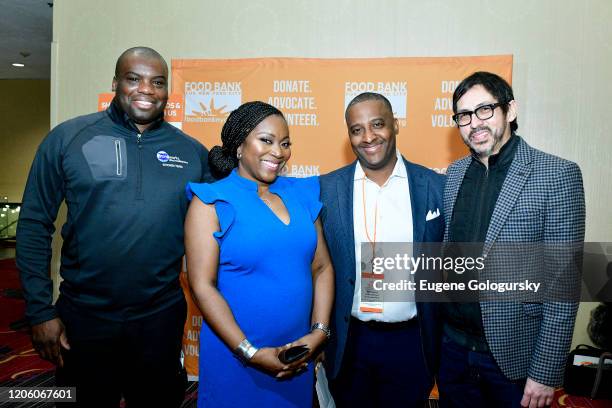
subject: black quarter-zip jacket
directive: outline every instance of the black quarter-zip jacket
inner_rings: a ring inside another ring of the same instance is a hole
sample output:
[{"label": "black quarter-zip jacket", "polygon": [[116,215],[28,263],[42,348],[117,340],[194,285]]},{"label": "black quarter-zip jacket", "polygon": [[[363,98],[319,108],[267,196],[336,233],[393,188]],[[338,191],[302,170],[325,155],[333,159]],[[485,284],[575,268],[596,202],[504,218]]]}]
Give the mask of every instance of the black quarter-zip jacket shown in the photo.
[{"label": "black quarter-zip jacket", "polygon": [[184,253],[183,233],[184,219],[188,205],[184,187],[189,182],[213,181],[208,170],[207,150],[198,142],[160,118],[142,134],[114,100],[106,111],[78,117],[60,124],[50,132],[41,144],[34,159],[25,190],[17,230],[17,263],[27,305],[25,314],[33,325],[58,316],[52,302],[52,284],[49,274],[51,254],[51,238],[59,206],[64,199],[68,208],[67,219],[61,230],[63,241],[60,272],[63,280],[60,286],[60,300],[85,314],[114,321],[131,320],[147,316],[172,305],[183,297],[179,282],[182,257]]}]

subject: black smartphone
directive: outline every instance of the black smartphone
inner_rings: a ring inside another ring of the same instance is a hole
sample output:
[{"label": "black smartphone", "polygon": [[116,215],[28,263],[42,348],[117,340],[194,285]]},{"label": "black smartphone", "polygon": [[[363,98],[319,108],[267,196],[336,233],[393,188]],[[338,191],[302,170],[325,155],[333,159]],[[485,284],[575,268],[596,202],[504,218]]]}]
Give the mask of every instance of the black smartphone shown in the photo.
[{"label": "black smartphone", "polygon": [[284,363],[284,364],[288,364],[300,359],[305,356],[309,352],[309,348],[303,344],[298,346],[291,347],[282,351],[281,352],[278,357],[280,361]]}]

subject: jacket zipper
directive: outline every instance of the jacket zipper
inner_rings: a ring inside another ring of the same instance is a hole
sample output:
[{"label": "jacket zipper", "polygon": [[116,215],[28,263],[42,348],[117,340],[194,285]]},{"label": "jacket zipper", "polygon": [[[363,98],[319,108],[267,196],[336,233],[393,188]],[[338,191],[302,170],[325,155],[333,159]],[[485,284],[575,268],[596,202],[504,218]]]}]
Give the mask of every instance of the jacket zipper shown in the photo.
[{"label": "jacket zipper", "polygon": [[116,162],[116,175],[118,176],[122,176],[122,163],[121,148],[121,144],[120,140],[115,140],[114,142],[115,146]]},{"label": "jacket zipper", "polygon": [[[483,202],[485,194],[485,191],[488,186],[489,167],[486,167],[484,176],[484,180],[482,180],[482,184],[480,186],[480,191],[478,204],[477,221],[475,232],[478,233],[481,227],[482,223],[482,218]],[[485,234],[485,240],[486,238],[486,232]]]},{"label": "jacket zipper", "polygon": [[142,177],[143,179],[142,172],[142,142],[141,144],[142,134],[140,133],[137,134],[138,157],[138,175],[137,180],[138,178],[137,187],[137,199],[143,199],[142,184],[143,182]]}]

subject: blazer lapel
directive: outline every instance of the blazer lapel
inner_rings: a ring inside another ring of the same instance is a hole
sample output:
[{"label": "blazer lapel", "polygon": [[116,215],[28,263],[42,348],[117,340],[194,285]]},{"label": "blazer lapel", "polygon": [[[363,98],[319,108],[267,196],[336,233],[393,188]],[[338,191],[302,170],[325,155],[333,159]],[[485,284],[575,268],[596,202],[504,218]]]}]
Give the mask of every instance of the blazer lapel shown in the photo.
[{"label": "blazer lapel", "polygon": [[497,238],[516,202],[531,172],[531,152],[528,145],[520,138],[515,158],[512,163],[502,187],[493,212],[485,240],[483,254],[486,255]]},{"label": "blazer lapel", "polygon": [[412,213],[413,233],[413,242],[423,242],[423,237],[424,237],[428,200],[428,184],[424,179],[421,173],[416,169],[412,168],[411,163],[404,159],[403,159],[408,178],[409,190]]},{"label": "blazer lapel", "polygon": [[467,157],[468,158],[463,159],[457,163],[456,171],[447,175],[447,180],[445,185],[444,200],[444,209],[445,225],[444,242],[450,241],[449,232],[450,222],[452,217],[456,200],[466,172],[472,160],[471,156]]},{"label": "blazer lapel", "polygon": [[344,236],[342,240],[343,244],[343,252],[352,267],[346,270],[354,275],[355,267],[355,248],[353,220],[353,195],[354,175],[356,166],[356,162],[340,177],[338,177],[336,186],[337,190],[338,204],[338,209],[341,231]]}]

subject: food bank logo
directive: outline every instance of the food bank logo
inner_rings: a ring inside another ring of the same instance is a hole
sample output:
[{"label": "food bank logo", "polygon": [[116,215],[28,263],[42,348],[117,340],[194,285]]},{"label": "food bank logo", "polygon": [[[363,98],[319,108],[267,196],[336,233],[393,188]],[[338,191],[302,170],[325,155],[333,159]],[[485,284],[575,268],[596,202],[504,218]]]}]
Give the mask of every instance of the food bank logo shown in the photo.
[{"label": "food bank logo", "polygon": [[185,92],[185,122],[224,122],[231,111],[240,106],[242,94],[240,82],[199,82],[186,82],[184,90]]},{"label": "food bank logo", "polygon": [[353,98],[358,95],[365,92],[374,92],[384,95],[391,103],[393,110],[394,117],[397,118],[402,127],[406,127],[407,109],[407,82],[403,81],[389,81],[385,82],[365,81],[360,82],[345,82],[345,91],[344,110]]}]

